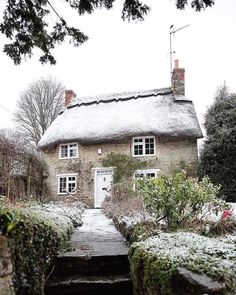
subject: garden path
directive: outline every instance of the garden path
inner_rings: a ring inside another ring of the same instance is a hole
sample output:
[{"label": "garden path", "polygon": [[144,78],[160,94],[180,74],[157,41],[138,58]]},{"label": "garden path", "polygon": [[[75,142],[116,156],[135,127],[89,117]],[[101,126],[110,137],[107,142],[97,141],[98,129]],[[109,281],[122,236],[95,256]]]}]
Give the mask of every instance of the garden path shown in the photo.
[{"label": "garden path", "polygon": [[86,256],[90,257],[92,256],[115,255],[128,255],[128,247],[125,239],[117,230],[114,225],[113,221],[105,216],[103,209],[86,209],[82,217],[83,225],[77,228],[73,234],[71,238],[72,248],[73,250],[64,254],[63,256]]},{"label": "garden path", "polygon": [[107,295],[131,295],[133,292],[129,274],[130,268],[128,257],[128,247],[125,239],[116,229],[113,222],[105,216],[103,209],[87,209],[82,216],[83,225],[77,228],[71,237],[71,250],[59,256],[55,264],[54,270],[46,286],[45,291],[45,295],[75,295],[79,294],[88,295],[100,294]]}]

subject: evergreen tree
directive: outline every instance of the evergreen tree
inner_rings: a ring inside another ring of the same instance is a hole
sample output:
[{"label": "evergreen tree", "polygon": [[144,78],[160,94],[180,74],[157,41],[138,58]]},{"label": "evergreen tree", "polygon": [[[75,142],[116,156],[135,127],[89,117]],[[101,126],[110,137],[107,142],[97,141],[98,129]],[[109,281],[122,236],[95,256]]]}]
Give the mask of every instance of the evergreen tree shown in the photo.
[{"label": "evergreen tree", "polygon": [[[15,64],[20,64],[23,57],[31,57],[33,53],[33,49],[36,47],[42,50],[43,54],[40,58],[40,63],[48,63],[54,64],[57,62],[51,52],[57,44],[62,43],[66,38],[77,47],[89,38],[77,28],[68,25],[67,21],[60,15],[60,11],[57,10],[56,1],[52,2],[48,0],[5,0],[5,7],[3,10],[3,19],[0,23],[0,33],[4,34],[12,42],[4,45],[4,52],[13,60]],[[92,13],[97,7],[104,7],[108,9],[112,8],[115,0],[61,0],[72,9],[76,10],[80,16],[86,13]],[[143,20],[145,15],[150,9],[149,7],[138,0],[124,0],[122,15],[123,20]],[[197,11],[210,7],[214,4],[214,0],[176,0],[176,5],[178,9],[184,9],[188,2]],[[52,29],[49,24],[50,14],[56,15],[57,20]]]},{"label": "evergreen tree", "polygon": [[232,201],[236,202],[236,93],[230,93],[225,85],[218,89],[213,105],[208,110],[205,117],[205,125],[207,137],[200,155],[199,176],[208,175],[214,184],[220,184],[221,186],[220,194],[226,197],[227,201]]}]

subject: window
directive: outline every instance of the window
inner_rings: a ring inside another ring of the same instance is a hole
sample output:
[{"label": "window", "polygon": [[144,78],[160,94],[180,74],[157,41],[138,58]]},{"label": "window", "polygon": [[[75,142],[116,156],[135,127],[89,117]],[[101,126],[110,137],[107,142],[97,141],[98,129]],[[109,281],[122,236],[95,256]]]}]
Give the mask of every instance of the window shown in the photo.
[{"label": "window", "polygon": [[59,150],[59,157],[60,159],[77,158],[78,156],[78,144],[76,143],[69,143],[67,144],[61,144]]},{"label": "window", "polygon": [[58,194],[67,194],[67,193],[71,194],[75,194],[76,192],[77,178],[77,174],[73,174],[71,175],[64,175],[58,176]]},{"label": "window", "polygon": [[142,170],[136,170],[134,174],[134,178],[136,181],[134,183],[133,189],[134,191],[138,189],[139,188],[139,184],[138,180],[141,179],[153,178],[153,179],[158,177],[158,174],[160,174],[160,169],[144,169]]},{"label": "window", "polygon": [[143,170],[136,170],[134,175],[135,179],[144,178],[157,178],[158,174],[160,173],[160,169],[145,169]]},{"label": "window", "polygon": [[155,139],[152,135],[152,137],[137,137],[133,138],[133,156],[144,156],[155,155]]}]

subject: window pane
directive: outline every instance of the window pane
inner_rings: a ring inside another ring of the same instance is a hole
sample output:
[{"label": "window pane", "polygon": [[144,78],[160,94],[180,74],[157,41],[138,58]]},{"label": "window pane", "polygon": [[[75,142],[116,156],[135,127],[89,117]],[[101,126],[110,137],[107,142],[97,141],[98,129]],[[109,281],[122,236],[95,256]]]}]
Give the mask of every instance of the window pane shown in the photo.
[{"label": "window pane", "polygon": [[68,192],[71,193],[75,193],[76,191],[76,177],[74,176],[69,176],[68,179]]},{"label": "window pane", "polygon": [[72,148],[74,149],[70,149],[70,157],[76,157],[76,148]]},{"label": "window pane", "polygon": [[146,173],[146,177],[149,178],[155,178],[155,176],[156,176],[154,172],[150,172],[152,173]]},{"label": "window pane", "polygon": [[145,154],[147,155],[154,154],[154,138],[145,138]]},{"label": "window pane", "polygon": [[71,193],[75,192],[75,186],[76,186],[75,182],[70,182],[72,183],[68,183],[68,192]]},{"label": "window pane", "polygon": [[59,193],[66,193],[66,177],[62,177],[60,178],[59,179]]},{"label": "window pane", "polygon": [[144,174],[142,173],[136,173],[135,176],[136,179],[143,178],[144,178]]},{"label": "window pane", "polygon": [[142,138],[141,138],[134,139],[134,142],[137,143],[142,143],[143,141],[143,139]]},{"label": "window pane", "polygon": [[75,177],[73,175],[72,177],[68,177],[68,181],[70,182],[71,181],[75,181]]},{"label": "window pane", "polygon": [[143,145],[134,145],[134,155],[143,155]]},{"label": "window pane", "polygon": [[67,158],[68,156],[68,146],[66,145],[61,145],[61,158]]},{"label": "window pane", "polygon": [[70,144],[69,153],[71,158],[72,157],[76,157],[77,155],[77,144]]}]

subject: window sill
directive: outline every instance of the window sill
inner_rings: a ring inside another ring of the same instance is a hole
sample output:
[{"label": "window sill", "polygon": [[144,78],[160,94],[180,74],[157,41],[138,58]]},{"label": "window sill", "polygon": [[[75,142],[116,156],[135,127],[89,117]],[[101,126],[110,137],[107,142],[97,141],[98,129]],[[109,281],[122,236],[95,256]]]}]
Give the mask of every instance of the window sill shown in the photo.
[{"label": "window sill", "polygon": [[77,193],[75,192],[71,193],[67,192],[69,193],[56,193],[61,196],[64,195],[75,195]]},{"label": "window sill", "polygon": [[78,159],[78,156],[74,157],[65,157],[63,158],[59,157],[59,160],[63,160],[74,159]]},{"label": "window sill", "polygon": [[150,154],[152,155],[148,154],[146,155],[132,155],[132,157],[153,157],[157,155],[155,154]]}]

